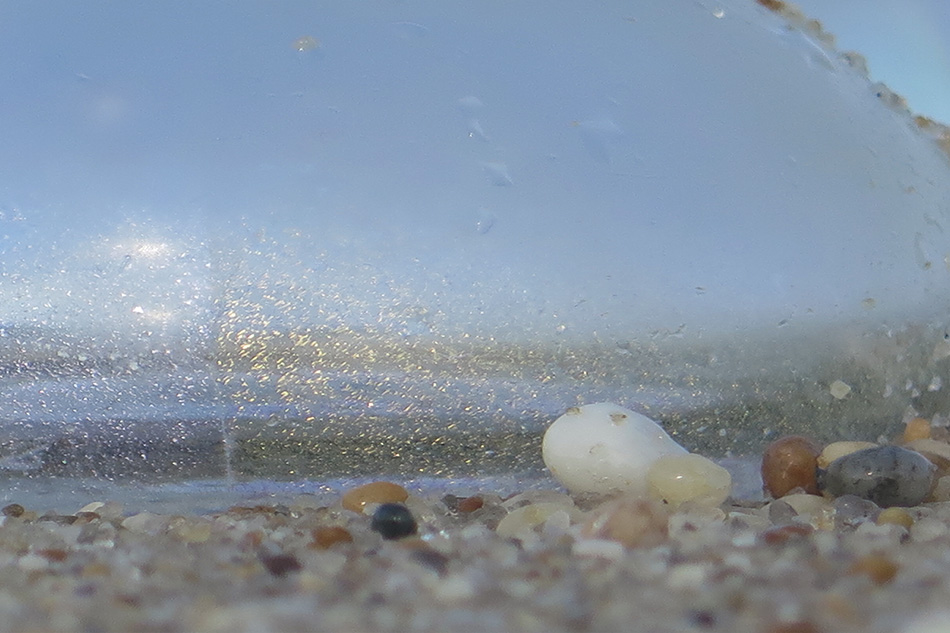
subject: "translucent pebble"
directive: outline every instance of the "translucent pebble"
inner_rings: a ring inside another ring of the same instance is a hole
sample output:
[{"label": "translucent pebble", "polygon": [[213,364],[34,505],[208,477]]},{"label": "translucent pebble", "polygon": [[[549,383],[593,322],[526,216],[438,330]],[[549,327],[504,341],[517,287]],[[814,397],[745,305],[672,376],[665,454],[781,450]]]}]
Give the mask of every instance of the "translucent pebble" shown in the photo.
[{"label": "translucent pebble", "polygon": [[782,500],[794,509],[799,520],[804,521],[819,529],[832,529],[835,511],[830,501],[822,496],[800,493],[784,495]]},{"label": "translucent pebble", "polygon": [[497,525],[496,532],[502,537],[517,537],[533,530],[537,527],[543,526],[546,521],[554,516],[557,522],[563,521],[563,517],[558,513],[566,513],[569,517],[578,512],[571,506],[559,503],[541,502],[520,507],[508,513]]},{"label": "translucent pebble", "polygon": [[824,469],[828,467],[835,460],[845,455],[869,448],[875,447],[879,445],[870,442],[860,441],[838,441],[827,445],[821,452],[817,460],[818,467]]},{"label": "translucent pebble", "polygon": [[761,474],[765,491],[775,498],[780,498],[797,488],[801,489],[810,494],[817,494],[818,490],[816,478],[817,458],[821,450],[820,445],[812,439],[802,436],[793,435],[781,438],[768,445],[763,454]]},{"label": "translucent pebble", "polygon": [[628,495],[607,502],[591,511],[581,529],[581,534],[588,538],[616,541],[629,548],[657,546],[667,540],[669,527],[669,512],[660,502],[650,499]]},{"label": "translucent pebble", "polygon": [[376,481],[351,489],[344,494],[341,501],[344,508],[361,514],[367,504],[396,503],[404,502],[408,497],[408,493],[405,488],[397,484],[384,481]]},{"label": "translucent pebble", "polygon": [[835,513],[834,519],[836,529],[852,529],[869,520],[875,520],[881,511],[880,507],[871,501],[858,496],[849,494],[836,498],[833,502]]},{"label": "translucent pebble", "polygon": [[932,488],[936,467],[920,453],[897,446],[880,446],[855,452],[840,458],[831,463],[823,475],[821,484],[825,492],[836,497],[847,494],[852,494],[870,500],[882,507],[918,505],[926,499]]},{"label": "translucent pebble", "polygon": [[596,403],[572,408],[552,423],[545,433],[542,444],[542,456],[545,464],[557,480],[573,493],[645,492],[647,471],[658,458],[667,455],[686,455],[685,449],[678,444],[655,422],[640,414],[611,403]]},{"label": "translucent pebble", "polygon": [[650,468],[647,474],[647,485],[650,496],[667,504],[674,509],[686,502],[691,502],[705,506],[717,506],[723,503],[731,493],[732,481],[730,473],[723,467],[700,455],[694,454],[664,456],[657,459]]}]

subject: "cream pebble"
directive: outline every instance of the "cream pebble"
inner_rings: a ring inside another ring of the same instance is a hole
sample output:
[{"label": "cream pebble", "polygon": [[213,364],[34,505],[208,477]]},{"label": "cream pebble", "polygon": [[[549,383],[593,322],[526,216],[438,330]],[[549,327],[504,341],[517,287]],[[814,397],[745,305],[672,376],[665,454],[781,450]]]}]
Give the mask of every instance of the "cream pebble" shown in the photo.
[{"label": "cream pebble", "polygon": [[870,442],[862,441],[838,441],[827,445],[822,451],[818,457],[817,462],[818,467],[825,469],[834,461],[839,458],[864,449],[875,447],[879,445]]},{"label": "cream pebble", "polygon": [[721,505],[731,493],[732,483],[731,475],[726,469],[701,455],[693,454],[669,455],[658,458],[649,469],[647,475],[648,491],[650,496],[675,508],[688,501],[702,506],[713,507]]},{"label": "cream pebble", "polygon": [[643,415],[611,403],[596,403],[572,408],[552,423],[545,433],[542,444],[542,456],[545,464],[557,480],[573,493],[646,492],[646,475],[651,466],[658,458],[668,455],[686,455],[687,451],[673,440],[657,423]]}]

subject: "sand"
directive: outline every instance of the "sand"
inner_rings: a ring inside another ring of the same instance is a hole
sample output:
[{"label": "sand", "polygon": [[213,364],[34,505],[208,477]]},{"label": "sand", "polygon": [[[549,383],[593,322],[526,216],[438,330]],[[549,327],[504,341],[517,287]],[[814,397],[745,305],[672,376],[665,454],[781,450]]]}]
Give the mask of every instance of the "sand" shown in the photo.
[{"label": "sand", "polygon": [[[524,482],[532,488],[516,495],[517,477],[507,479],[407,483],[409,508],[420,525],[417,535],[390,541],[370,529],[372,504],[359,513],[341,507],[341,493],[355,481],[301,493],[301,485],[286,486],[277,494],[258,485],[232,486],[227,509],[201,510],[216,494],[210,483],[205,498],[191,490],[188,505],[173,506],[174,487],[92,490],[124,500],[94,502],[62,512],[38,507],[54,498],[42,495],[5,508],[0,533],[0,631],[652,631],[932,631],[935,618],[950,626],[950,548],[950,503],[934,503],[886,513],[860,500],[794,496],[778,501],[731,499],[719,508],[684,507],[676,511],[602,499],[569,497],[548,481]],[[605,529],[604,517],[616,517],[621,528]],[[89,483],[73,500],[87,502]]]}]

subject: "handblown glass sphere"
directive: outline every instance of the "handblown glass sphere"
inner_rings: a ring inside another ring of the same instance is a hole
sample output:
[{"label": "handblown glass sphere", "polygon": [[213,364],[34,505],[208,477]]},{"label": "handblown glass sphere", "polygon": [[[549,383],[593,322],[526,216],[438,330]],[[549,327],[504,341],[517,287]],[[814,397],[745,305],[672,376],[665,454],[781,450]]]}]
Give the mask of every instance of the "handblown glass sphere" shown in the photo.
[{"label": "handblown glass sphere", "polygon": [[867,78],[858,55],[837,53],[825,32],[783,3],[746,0],[640,3],[367,1],[363,2],[255,4],[168,3],[68,4],[51,13],[25,2],[7,8],[0,34],[2,140],[0,196],[0,418],[4,436],[0,466],[34,473],[295,476],[376,471],[476,473],[538,467],[540,433],[569,407],[608,400],[658,419],[686,449],[714,454],[757,450],[775,429],[829,438],[852,432],[867,438],[898,423],[908,405],[927,416],[948,407],[944,376],[950,353],[950,136],[943,125],[909,114],[899,97]]}]

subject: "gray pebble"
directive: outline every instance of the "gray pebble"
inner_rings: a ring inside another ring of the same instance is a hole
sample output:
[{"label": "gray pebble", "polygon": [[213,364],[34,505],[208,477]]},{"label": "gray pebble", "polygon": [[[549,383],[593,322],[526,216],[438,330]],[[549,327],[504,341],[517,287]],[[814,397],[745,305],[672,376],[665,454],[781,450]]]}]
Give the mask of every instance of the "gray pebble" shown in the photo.
[{"label": "gray pebble", "polygon": [[881,446],[861,450],[841,457],[832,462],[819,478],[819,486],[834,497],[853,495],[873,502],[882,508],[894,506],[914,507],[924,501],[931,491],[936,467],[920,453],[897,446]]}]

